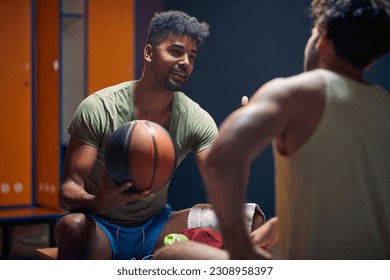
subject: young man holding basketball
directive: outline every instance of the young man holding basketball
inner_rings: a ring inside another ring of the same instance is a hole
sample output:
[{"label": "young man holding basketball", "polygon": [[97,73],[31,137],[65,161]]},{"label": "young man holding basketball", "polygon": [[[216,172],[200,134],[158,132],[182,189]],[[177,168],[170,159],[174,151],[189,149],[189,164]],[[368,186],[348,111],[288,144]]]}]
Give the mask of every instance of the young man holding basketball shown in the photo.
[{"label": "young man holding basketball", "polygon": [[245,231],[242,215],[242,208],[250,163],[272,140],[276,170],[276,217],[268,227],[269,242],[279,238],[277,257],[285,259],[390,259],[390,253],[390,150],[390,131],[388,123],[390,119],[390,93],[366,80],[363,75],[366,68],[390,50],[390,25],[389,2],[384,0],[312,0],[311,11],[315,21],[311,36],[305,50],[305,73],[287,78],[275,79],[259,89],[250,100],[249,104],[232,113],[221,125],[219,134],[207,159],[206,183],[209,197],[220,221],[227,251],[223,251],[188,242],[164,248],[156,254],[158,258],[177,258],[200,259],[206,258],[255,259],[270,258],[270,254]]},{"label": "young man holding basketball", "polygon": [[59,220],[55,230],[59,250],[58,259],[140,259],[149,257],[156,246],[161,246],[161,235],[179,230],[186,226],[188,211],[184,211],[173,214],[167,203],[168,184],[156,191],[125,192],[133,187],[131,182],[118,186],[114,185],[108,177],[104,167],[104,150],[110,135],[120,126],[128,121],[145,119],[161,125],[170,133],[177,147],[178,165],[189,152],[193,151],[201,175],[205,170],[205,159],[217,133],[217,127],[211,116],[197,104],[180,91],[192,73],[198,47],[209,34],[208,25],[182,12],[176,11],[156,13],[151,21],[146,45],[144,49],[144,70],[140,80],[127,82],[107,88],[89,96],[80,104],[68,129],[71,136],[65,160],[59,197],[62,206],[71,212]]}]

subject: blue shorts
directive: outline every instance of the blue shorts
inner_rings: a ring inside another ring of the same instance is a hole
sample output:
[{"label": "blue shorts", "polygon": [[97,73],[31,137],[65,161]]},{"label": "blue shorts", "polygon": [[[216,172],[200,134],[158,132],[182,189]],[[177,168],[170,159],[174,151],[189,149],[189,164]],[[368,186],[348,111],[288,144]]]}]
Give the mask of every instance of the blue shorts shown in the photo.
[{"label": "blue shorts", "polygon": [[119,259],[123,260],[128,259],[151,259],[156,242],[161,231],[173,213],[169,204],[166,207],[162,209],[149,218],[142,226],[129,227],[119,226],[97,216],[93,215],[92,216],[97,223],[107,235],[110,241],[113,253],[113,259]]}]

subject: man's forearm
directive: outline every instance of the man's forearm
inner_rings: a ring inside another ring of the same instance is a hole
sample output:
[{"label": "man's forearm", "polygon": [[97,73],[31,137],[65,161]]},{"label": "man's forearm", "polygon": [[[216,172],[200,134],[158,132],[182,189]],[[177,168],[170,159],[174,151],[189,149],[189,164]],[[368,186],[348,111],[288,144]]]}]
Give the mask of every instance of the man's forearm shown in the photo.
[{"label": "man's forearm", "polygon": [[60,204],[65,210],[79,211],[88,212],[95,212],[93,201],[95,196],[92,195],[86,192],[82,187],[78,186],[73,183],[69,183],[61,185],[59,198]]}]

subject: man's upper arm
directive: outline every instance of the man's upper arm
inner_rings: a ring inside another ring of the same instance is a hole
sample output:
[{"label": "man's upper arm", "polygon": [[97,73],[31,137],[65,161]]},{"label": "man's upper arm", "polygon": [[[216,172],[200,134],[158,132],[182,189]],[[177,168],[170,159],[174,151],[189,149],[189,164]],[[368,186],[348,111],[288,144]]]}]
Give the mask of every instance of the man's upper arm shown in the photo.
[{"label": "man's upper arm", "polygon": [[203,178],[203,176],[204,172],[206,168],[206,160],[208,155],[210,151],[210,147],[203,150],[202,151],[195,154],[195,159],[199,170]]},{"label": "man's upper arm", "polygon": [[97,157],[97,149],[84,143],[76,138],[71,136],[67,150],[63,170],[63,174],[62,179],[63,183],[70,180],[79,185],[83,185],[87,177],[91,171]]},{"label": "man's upper arm", "polygon": [[218,129],[216,124],[212,117],[205,111],[202,112],[204,113],[200,115],[197,121],[197,125],[195,131],[196,135],[194,139],[192,150],[193,150],[196,162],[199,170],[203,177],[205,166],[205,162],[213,143],[218,133]]}]

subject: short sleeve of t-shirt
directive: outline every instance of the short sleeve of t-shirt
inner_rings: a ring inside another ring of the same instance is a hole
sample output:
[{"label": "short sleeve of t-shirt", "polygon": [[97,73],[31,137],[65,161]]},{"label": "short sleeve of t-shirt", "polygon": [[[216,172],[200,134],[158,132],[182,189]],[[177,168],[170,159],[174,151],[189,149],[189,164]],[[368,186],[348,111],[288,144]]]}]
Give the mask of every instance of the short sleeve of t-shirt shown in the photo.
[{"label": "short sleeve of t-shirt", "polygon": [[82,101],[78,107],[69,126],[67,130],[69,134],[75,137],[86,144],[97,148],[101,147],[102,143],[102,133],[105,131],[106,119],[105,111],[103,103],[98,95],[92,94]]},{"label": "short sleeve of t-shirt", "polygon": [[89,96],[82,101],[76,111],[68,128],[68,133],[86,144],[99,149],[104,148],[111,134],[119,127],[125,123],[133,119],[133,104],[131,96],[132,88],[135,82],[136,81],[127,81],[103,89]]},{"label": "short sleeve of t-shirt", "polygon": [[195,119],[194,124],[194,140],[193,144],[191,148],[194,153],[198,153],[211,146],[218,132],[217,127],[214,121],[210,115],[205,111],[201,110]]},{"label": "short sleeve of t-shirt", "polygon": [[169,131],[172,137],[174,138],[178,148],[179,156],[179,163],[186,156],[188,152],[198,153],[211,146],[218,132],[217,127],[213,119],[208,112],[207,112],[184,94],[180,92],[176,92],[175,97],[173,101],[171,122]]}]

